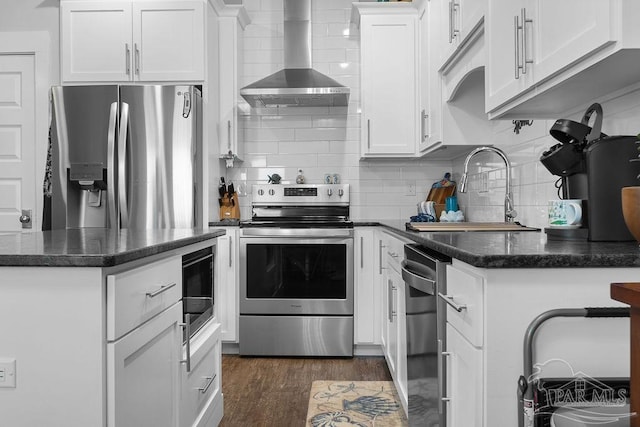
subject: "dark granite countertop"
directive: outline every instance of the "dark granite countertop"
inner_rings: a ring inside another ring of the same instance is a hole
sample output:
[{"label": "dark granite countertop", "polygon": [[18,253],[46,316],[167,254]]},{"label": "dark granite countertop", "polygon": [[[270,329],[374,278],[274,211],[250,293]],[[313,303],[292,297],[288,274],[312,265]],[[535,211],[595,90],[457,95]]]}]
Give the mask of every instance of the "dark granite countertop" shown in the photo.
[{"label": "dark granite countertop", "polygon": [[220,221],[210,222],[208,223],[209,227],[230,227],[239,226],[240,224],[240,220],[238,219],[225,219]]},{"label": "dark granite countertop", "polygon": [[597,242],[548,240],[544,231],[495,232],[491,231],[461,232],[423,232],[407,231],[403,221],[381,221],[377,223],[370,222],[356,222],[355,226],[368,226],[379,225],[392,232],[445,255],[482,268],[558,268],[575,267],[579,268],[596,267],[640,267],[640,248],[637,242]]},{"label": "dark granite countertop", "polygon": [[89,267],[108,267],[132,261],[217,237],[225,234],[224,230],[216,229],[176,229],[142,230],[78,229],[25,233],[0,233],[0,266],[66,266]]}]

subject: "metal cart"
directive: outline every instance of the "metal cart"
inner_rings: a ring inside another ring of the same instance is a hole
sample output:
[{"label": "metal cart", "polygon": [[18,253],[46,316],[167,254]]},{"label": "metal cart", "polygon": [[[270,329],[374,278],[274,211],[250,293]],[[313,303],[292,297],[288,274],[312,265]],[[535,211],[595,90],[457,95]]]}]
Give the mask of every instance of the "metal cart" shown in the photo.
[{"label": "metal cart", "polygon": [[[524,339],[524,373],[518,378],[518,427],[573,427],[594,425],[603,425],[607,427],[619,427],[628,426],[629,410],[628,405],[606,405],[602,395],[596,395],[594,400],[593,390],[584,389],[584,393],[593,401],[603,401],[603,406],[578,407],[564,406],[559,408],[552,405],[548,390],[558,392],[561,381],[533,377],[533,341],[538,328],[546,321],[552,318],[561,317],[614,318],[629,317],[631,310],[627,307],[599,307],[595,308],[566,308],[550,310],[541,314],[530,323],[526,331]],[[629,397],[629,378],[601,378],[597,379],[600,384],[606,384],[607,389],[612,391],[607,395],[619,398]]]}]

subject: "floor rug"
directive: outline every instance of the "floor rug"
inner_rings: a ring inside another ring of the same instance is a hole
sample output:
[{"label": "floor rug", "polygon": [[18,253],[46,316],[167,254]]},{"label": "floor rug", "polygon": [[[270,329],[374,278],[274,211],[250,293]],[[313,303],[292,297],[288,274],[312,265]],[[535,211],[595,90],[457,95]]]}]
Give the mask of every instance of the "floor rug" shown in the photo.
[{"label": "floor rug", "polygon": [[306,427],[404,427],[408,425],[406,417],[393,383],[388,381],[314,381],[311,390],[307,415]]}]

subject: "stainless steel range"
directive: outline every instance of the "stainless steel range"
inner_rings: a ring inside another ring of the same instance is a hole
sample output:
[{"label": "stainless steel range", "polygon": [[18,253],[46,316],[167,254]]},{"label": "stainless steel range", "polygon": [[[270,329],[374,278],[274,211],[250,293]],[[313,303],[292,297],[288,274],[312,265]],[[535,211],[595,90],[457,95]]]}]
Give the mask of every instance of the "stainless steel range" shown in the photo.
[{"label": "stainless steel range", "polygon": [[349,218],[349,184],[344,184],[301,185],[253,185],[252,220],[240,224],[240,296],[239,351],[241,355],[282,356],[353,356],[353,225]]}]

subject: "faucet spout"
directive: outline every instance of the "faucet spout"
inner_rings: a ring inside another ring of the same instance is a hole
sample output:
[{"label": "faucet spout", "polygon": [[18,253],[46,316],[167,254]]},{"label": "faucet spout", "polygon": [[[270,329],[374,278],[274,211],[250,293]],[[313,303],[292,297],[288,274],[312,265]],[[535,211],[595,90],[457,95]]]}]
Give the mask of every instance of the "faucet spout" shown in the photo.
[{"label": "faucet spout", "polygon": [[469,164],[472,158],[479,153],[484,152],[492,152],[496,154],[504,161],[506,169],[505,195],[504,206],[504,218],[505,222],[513,222],[517,214],[516,210],[514,209],[511,179],[511,164],[505,152],[498,148],[490,146],[483,146],[475,149],[469,153],[464,162],[464,171],[460,183],[459,192],[465,193],[468,180],[468,170]]}]

